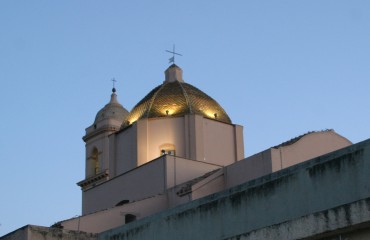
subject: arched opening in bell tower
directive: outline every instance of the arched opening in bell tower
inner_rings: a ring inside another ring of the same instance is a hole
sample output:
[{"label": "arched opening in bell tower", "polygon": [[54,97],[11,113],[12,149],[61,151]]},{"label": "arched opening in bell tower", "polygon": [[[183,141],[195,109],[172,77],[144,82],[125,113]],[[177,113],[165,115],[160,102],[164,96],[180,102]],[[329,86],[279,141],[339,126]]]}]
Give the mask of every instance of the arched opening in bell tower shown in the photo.
[{"label": "arched opening in bell tower", "polygon": [[92,175],[95,175],[99,173],[100,171],[99,155],[98,149],[96,148],[94,148],[92,152],[91,161],[92,159],[91,164],[91,171]]}]

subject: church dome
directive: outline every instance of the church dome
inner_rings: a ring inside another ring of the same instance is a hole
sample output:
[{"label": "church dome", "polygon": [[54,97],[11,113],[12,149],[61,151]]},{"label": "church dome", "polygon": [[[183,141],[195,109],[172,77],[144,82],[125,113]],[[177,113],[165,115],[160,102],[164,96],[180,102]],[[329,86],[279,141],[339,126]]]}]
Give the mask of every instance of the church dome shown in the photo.
[{"label": "church dome", "polygon": [[130,125],[140,119],[147,118],[174,117],[178,117],[190,114],[197,114],[220,122],[231,123],[231,120],[223,108],[213,99],[205,93],[190,84],[186,83],[182,80],[182,70],[177,65],[173,64],[165,71],[166,79],[162,84],[156,87],[151,91],[131,110],[123,127]]},{"label": "church dome", "polygon": [[115,88],[113,88],[112,91],[110,102],[104,106],[101,110],[98,111],[95,118],[94,124],[99,122],[105,119],[115,119],[119,121],[123,121],[128,116],[129,112],[118,102]]}]

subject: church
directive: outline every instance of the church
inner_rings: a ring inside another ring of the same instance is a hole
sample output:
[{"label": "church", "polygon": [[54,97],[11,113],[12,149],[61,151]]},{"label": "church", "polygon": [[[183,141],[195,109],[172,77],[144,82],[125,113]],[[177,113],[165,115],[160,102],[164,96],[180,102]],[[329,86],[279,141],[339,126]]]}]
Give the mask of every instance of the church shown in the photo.
[{"label": "church", "polygon": [[113,87],[109,101],[97,114],[83,137],[86,149],[85,168],[85,178],[77,183],[82,193],[82,216],[63,220],[49,227],[28,225],[0,238],[4,240],[17,239],[344,239],[370,239],[370,140],[354,144],[331,129],[309,132],[248,157],[244,156],[243,126],[234,123],[219,103],[213,98],[183,79],[183,70],[174,63],[165,70],[164,81],[160,82],[129,111],[118,101],[118,91]]}]

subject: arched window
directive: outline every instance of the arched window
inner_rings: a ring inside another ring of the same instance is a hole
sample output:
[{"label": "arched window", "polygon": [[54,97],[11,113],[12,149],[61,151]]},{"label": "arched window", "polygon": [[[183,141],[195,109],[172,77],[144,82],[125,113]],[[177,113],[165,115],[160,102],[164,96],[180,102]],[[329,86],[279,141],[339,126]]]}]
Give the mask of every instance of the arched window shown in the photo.
[{"label": "arched window", "polygon": [[91,169],[92,171],[91,172],[96,175],[97,174],[100,172],[100,168],[99,157],[98,158],[99,153],[97,149],[98,148],[94,148],[92,153],[92,157],[91,160],[92,158]]}]

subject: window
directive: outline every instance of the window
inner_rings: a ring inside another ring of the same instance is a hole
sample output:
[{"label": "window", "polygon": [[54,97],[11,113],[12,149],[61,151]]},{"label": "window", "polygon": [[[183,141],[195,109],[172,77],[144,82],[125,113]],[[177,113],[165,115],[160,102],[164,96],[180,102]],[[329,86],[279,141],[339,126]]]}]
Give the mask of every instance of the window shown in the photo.
[{"label": "window", "polygon": [[176,152],[175,150],[175,146],[172,144],[164,144],[159,147],[160,149],[160,155],[171,155],[175,156]]},{"label": "window", "polygon": [[166,154],[175,156],[175,150],[168,150],[162,149],[161,151],[161,155],[166,155]]}]

